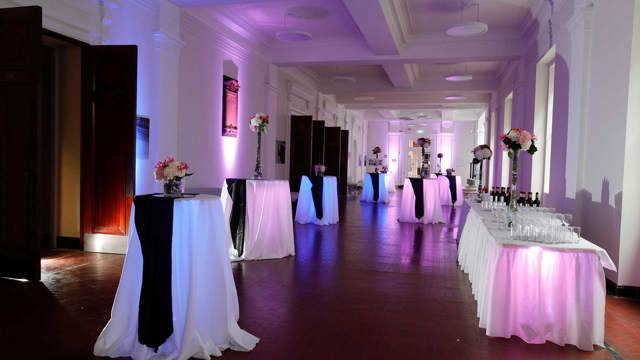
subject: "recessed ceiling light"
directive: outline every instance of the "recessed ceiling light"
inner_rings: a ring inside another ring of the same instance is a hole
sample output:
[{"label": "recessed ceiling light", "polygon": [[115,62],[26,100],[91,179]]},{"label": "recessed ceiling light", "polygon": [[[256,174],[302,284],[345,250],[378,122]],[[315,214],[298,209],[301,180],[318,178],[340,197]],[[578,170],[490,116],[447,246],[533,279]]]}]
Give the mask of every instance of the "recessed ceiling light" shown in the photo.
[{"label": "recessed ceiling light", "polygon": [[418,129],[416,132],[420,134],[422,134],[424,131],[422,129]]},{"label": "recessed ceiling light", "polygon": [[287,9],[287,14],[292,17],[300,19],[313,20],[327,18],[330,13],[328,9],[323,7],[315,6],[295,6]]},{"label": "recessed ceiling light", "polygon": [[477,21],[473,21],[469,22],[466,22],[454,25],[446,30],[446,34],[450,36],[457,37],[465,37],[478,36],[484,34],[488,32],[488,25],[485,23]]},{"label": "recessed ceiling light", "polygon": [[282,31],[278,31],[276,34],[276,38],[283,42],[296,42],[307,41],[312,39],[312,34],[306,31],[290,29],[287,29]]},{"label": "recessed ceiling light", "polygon": [[466,99],[466,97],[461,95],[450,95],[445,97],[445,100],[462,100]]},{"label": "recessed ceiling light", "polygon": [[467,81],[472,80],[473,76],[470,74],[452,74],[447,76],[444,78],[448,81],[456,82],[461,81]]}]

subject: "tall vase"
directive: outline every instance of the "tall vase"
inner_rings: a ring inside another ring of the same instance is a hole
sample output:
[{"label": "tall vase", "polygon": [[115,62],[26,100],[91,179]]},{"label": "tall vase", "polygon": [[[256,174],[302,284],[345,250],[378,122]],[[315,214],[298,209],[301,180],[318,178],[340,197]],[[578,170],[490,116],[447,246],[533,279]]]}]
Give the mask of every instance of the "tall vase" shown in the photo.
[{"label": "tall vase", "polygon": [[512,174],[511,179],[510,194],[509,209],[514,212],[517,211],[516,201],[517,193],[518,168],[519,152],[521,150],[511,150],[510,153],[512,160]]},{"label": "tall vase", "polygon": [[479,174],[478,177],[478,184],[476,200],[477,202],[481,203],[483,199],[482,197],[483,189],[483,182],[482,178],[483,174],[483,164],[484,160],[480,160]]},{"label": "tall vase", "polygon": [[256,179],[262,179],[263,177],[262,172],[260,154],[261,156],[261,134],[263,134],[259,131],[258,130],[257,135],[258,136],[257,143],[256,161],[253,178]]}]

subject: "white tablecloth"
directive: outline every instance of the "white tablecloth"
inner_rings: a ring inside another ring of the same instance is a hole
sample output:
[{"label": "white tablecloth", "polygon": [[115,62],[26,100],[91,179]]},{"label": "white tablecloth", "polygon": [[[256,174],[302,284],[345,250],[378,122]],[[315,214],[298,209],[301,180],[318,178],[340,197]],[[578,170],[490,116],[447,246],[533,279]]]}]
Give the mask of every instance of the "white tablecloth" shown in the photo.
[{"label": "white tablecloth", "polygon": [[446,205],[460,207],[464,202],[464,197],[463,192],[462,181],[460,176],[455,176],[456,182],[456,190],[457,196],[456,203],[452,204],[452,200],[450,188],[450,181],[446,176],[442,175],[441,176],[437,176],[438,182],[439,180],[440,197],[442,205]]},{"label": "white tablecloth", "polygon": [[221,197],[224,208],[225,222],[227,230],[229,254],[232,260],[248,260],[280,258],[295,254],[291,196],[288,180],[251,180],[247,179],[246,184],[246,208],[244,240],[244,252],[242,257],[237,257],[237,251],[233,247],[229,223],[233,202],[228,192],[226,180],[222,189]]},{"label": "white tablecloth", "polygon": [[152,349],[138,342],[138,313],[142,279],[143,256],[134,220],[135,210],[132,206],[127,252],[119,285],[115,297],[110,320],[97,339],[94,348],[95,356],[125,357],[129,356],[135,360],[144,359],[187,359],[191,357],[209,359],[209,355],[220,356],[222,351],[228,348],[243,351],[252,350],[259,339],[238,327],[239,309],[236,289],[228,257],[224,219],[219,197],[200,195],[194,199],[175,199],[172,241],[172,291],[173,333],[155,353]]},{"label": "white tablecloth", "polygon": [[387,191],[390,193],[395,193],[396,191],[396,186],[395,177],[396,175],[394,173],[388,172],[385,177],[386,179],[386,183]]},{"label": "white tablecloth", "polygon": [[529,343],[538,344],[550,341],[559,345],[572,344],[583,350],[593,350],[593,345],[604,346],[605,283],[604,267],[615,271],[615,266],[605,250],[582,238],[578,244],[564,244],[550,245],[539,243],[509,240],[506,230],[491,233],[481,219],[490,216],[490,212],[482,211],[477,203],[470,203],[471,208],[460,239],[458,260],[463,271],[469,274],[473,293],[478,303],[479,326],[485,329],[488,336],[509,338],[514,335]]},{"label": "white tablecloth", "polygon": [[444,223],[444,217],[442,212],[438,179],[422,179],[423,185],[424,216],[420,219],[417,219],[415,213],[415,205],[416,197],[411,182],[409,178],[405,178],[403,189],[399,219],[400,222],[422,223],[426,224],[431,223]]},{"label": "white tablecloth", "polygon": [[[371,175],[370,173],[366,173],[364,179],[363,187],[363,191],[361,197],[361,201],[368,202],[374,202],[374,194],[372,182]],[[378,202],[389,203],[389,198],[386,181],[387,174],[381,173],[379,175],[379,193]]]},{"label": "white tablecloth", "polygon": [[323,176],[323,183],[322,206],[323,216],[321,220],[316,219],[316,213],[311,190],[312,184],[310,180],[307,176],[302,176],[297,203],[295,221],[302,224],[311,223],[319,225],[324,225],[335,224],[339,222],[338,198],[337,191],[337,178],[334,176]]}]

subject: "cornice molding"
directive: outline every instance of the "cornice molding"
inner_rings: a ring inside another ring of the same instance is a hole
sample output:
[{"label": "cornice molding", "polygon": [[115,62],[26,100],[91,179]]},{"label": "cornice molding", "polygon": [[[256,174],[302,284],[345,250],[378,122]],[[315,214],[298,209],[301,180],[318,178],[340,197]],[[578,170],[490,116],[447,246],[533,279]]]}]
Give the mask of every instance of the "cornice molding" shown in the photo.
[{"label": "cornice molding", "polygon": [[154,31],[153,36],[154,42],[156,49],[167,48],[181,49],[185,45],[184,41],[166,32],[162,31]]}]

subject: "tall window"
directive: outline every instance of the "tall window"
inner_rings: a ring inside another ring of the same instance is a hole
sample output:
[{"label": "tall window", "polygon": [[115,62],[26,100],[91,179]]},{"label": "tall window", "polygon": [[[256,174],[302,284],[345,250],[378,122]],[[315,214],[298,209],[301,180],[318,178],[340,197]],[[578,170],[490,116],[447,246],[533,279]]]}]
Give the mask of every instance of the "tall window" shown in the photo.
[{"label": "tall window", "polygon": [[538,138],[536,144],[539,152],[533,157],[532,166],[532,180],[531,187],[533,192],[539,192],[545,194],[549,194],[550,182],[551,156],[552,146],[553,113],[554,95],[555,61],[555,47],[552,47],[540,60],[537,65],[536,74],[535,110],[534,121],[534,131]]},{"label": "tall window", "polygon": [[[513,91],[505,97],[503,109],[504,109],[503,122],[503,133],[507,133],[511,128],[513,96]],[[510,160],[506,151],[501,151],[502,155],[501,187],[502,186],[506,187],[509,186],[509,182]]]},{"label": "tall window", "polygon": [[495,161],[495,157],[501,152],[500,149],[496,149],[496,118],[495,111],[490,112],[489,145],[492,150],[493,149],[494,154],[489,162],[489,173],[488,177],[489,183],[488,181],[489,186],[494,186],[494,175]]}]

